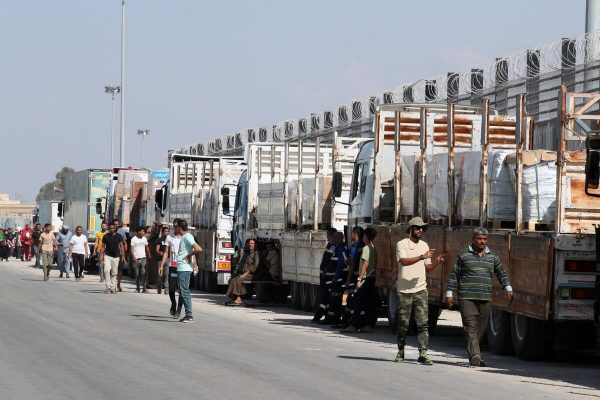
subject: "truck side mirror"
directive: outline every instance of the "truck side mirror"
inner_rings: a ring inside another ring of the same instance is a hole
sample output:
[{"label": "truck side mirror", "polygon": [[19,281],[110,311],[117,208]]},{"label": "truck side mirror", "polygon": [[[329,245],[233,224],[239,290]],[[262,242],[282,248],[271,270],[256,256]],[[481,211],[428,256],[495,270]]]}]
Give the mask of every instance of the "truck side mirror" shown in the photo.
[{"label": "truck side mirror", "polygon": [[154,201],[155,199],[155,211],[162,211],[163,209],[163,189],[161,188],[162,189],[157,189],[155,192]]},{"label": "truck side mirror", "polygon": [[62,201],[58,203],[57,208],[58,209],[57,213],[57,217],[61,218],[63,217],[64,205],[64,201]]},{"label": "truck side mirror", "polygon": [[585,171],[585,186],[586,194],[591,196],[600,197],[600,194],[589,193],[587,189],[598,189],[600,185],[600,136],[587,137],[587,153]]},{"label": "truck side mirror", "polygon": [[102,199],[103,198],[97,198],[96,204],[95,206],[96,212],[98,215],[102,215],[103,214]]},{"label": "truck side mirror", "polygon": [[342,193],[343,182],[342,177],[342,173],[340,172],[334,172],[333,176],[332,185],[332,193],[334,198],[341,197]]},{"label": "truck side mirror", "polygon": [[230,211],[230,207],[229,198],[230,191],[228,187],[222,187],[221,190],[222,202],[223,214],[225,215],[229,215]]}]

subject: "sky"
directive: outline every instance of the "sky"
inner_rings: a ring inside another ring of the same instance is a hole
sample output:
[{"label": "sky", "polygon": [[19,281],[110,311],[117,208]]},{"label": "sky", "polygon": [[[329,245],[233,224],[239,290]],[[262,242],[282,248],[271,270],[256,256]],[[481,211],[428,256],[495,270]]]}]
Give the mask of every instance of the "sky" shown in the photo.
[{"label": "sky", "polygon": [[[166,167],[167,150],[201,142],[232,132],[301,117],[397,87],[402,83],[491,64],[494,59],[540,44],[582,35],[585,29],[585,0],[512,0],[494,1],[460,0],[380,1],[328,0],[276,1],[260,0],[218,1],[186,0],[126,0],[125,115],[125,158],[127,166],[141,166],[141,142],[137,129],[149,129],[144,146],[145,168]],[[104,85],[120,83],[121,0],[0,0],[0,143],[1,155],[0,192],[32,202],[40,187],[65,165],[77,170],[110,167],[111,96],[104,92]],[[119,159],[119,97],[115,109],[115,160]]]}]

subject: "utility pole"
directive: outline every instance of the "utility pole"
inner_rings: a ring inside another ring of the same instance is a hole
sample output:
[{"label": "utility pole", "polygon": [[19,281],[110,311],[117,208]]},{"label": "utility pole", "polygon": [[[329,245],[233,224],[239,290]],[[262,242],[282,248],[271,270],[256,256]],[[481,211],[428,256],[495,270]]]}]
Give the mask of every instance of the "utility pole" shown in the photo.
[{"label": "utility pole", "polygon": [[110,135],[110,161],[111,171],[114,167],[114,117],[115,95],[120,93],[120,86],[105,86],[105,93],[110,93],[112,98],[111,120]]},{"label": "utility pole", "polygon": [[121,95],[121,104],[120,127],[120,167],[125,167],[125,88],[124,84],[125,78],[125,0],[122,0],[122,8],[121,31],[121,81],[120,85]]}]

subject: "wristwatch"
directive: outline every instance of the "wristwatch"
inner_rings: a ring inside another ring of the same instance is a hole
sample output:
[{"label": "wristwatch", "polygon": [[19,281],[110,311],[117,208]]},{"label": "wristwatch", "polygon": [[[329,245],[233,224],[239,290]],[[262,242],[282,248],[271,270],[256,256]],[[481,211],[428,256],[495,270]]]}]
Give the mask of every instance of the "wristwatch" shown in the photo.
[{"label": "wristwatch", "polygon": [[424,260],[424,256],[422,255],[420,255],[419,258],[420,261],[423,261]]}]

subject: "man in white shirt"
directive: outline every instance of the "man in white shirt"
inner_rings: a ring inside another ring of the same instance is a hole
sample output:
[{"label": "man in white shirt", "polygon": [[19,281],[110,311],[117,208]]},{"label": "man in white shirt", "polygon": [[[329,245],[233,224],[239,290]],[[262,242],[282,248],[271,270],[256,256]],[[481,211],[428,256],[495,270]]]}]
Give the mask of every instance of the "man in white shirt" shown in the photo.
[{"label": "man in white shirt", "polygon": [[136,279],[136,291],[140,293],[140,286],[143,293],[148,293],[146,286],[146,270],[147,260],[151,260],[151,255],[149,249],[147,240],[145,236],[145,230],[142,226],[137,229],[137,235],[131,239],[130,251],[131,251],[132,262]]},{"label": "man in white shirt", "polygon": [[173,222],[174,232],[172,235],[168,235],[165,241],[165,246],[159,268],[159,275],[164,275],[164,267],[168,259],[167,277],[168,275],[168,293],[171,301],[170,314],[174,319],[179,319],[182,307],[183,307],[183,298],[180,291],[178,300],[177,302],[175,294],[179,287],[176,257],[179,251],[179,247],[181,240],[181,236],[178,232],[178,227],[179,219],[175,218]]},{"label": "man in white shirt", "polygon": [[80,281],[83,277],[83,273],[85,265],[85,260],[89,258],[89,253],[88,240],[86,236],[82,234],[83,231],[81,226],[77,226],[75,231],[75,235],[71,237],[70,241],[69,246],[68,258],[72,260],[76,281]]},{"label": "man in white shirt", "polygon": [[418,362],[427,365],[433,364],[427,353],[428,341],[428,293],[426,279],[426,272],[430,272],[439,264],[445,262],[444,254],[438,256],[433,264],[431,259],[436,249],[430,249],[427,243],[421,240],[428,225],[419,216],[409,220],[407,232],[409,237],[397,242],[396,257],[398,264],[397,291],[399,315],[397,334],[398,353],[394,362],[404,362],[404,348],[406,340],[406,334],[411,317],[412,310],[414,310],[419,348]]}]

